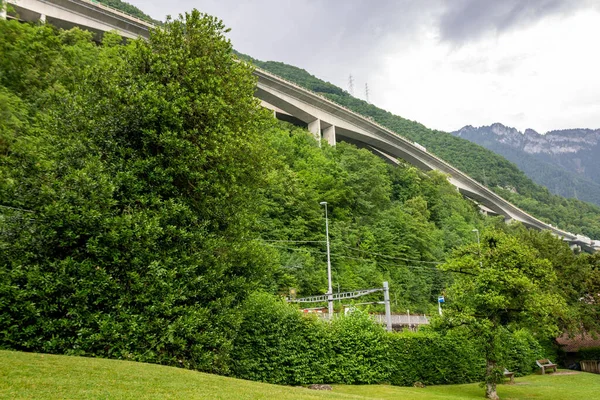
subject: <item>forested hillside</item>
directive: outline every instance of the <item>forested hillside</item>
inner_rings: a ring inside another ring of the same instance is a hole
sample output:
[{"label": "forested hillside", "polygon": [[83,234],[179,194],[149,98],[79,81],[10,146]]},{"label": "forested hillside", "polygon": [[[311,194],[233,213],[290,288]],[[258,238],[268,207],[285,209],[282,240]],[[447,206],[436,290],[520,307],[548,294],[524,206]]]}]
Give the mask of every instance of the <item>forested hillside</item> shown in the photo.
[{"label": "forested hillside", "polygon": [[315,77],[302,69],[278,62],[256,60],[238,53],[238,56],[253,63],[257,66],[323,95],[334,101],[374,120],[405,137],[417,142],[432,152],[485,185],[531,214],[544,221],[574,233],[582,233],[592,238],[600,239],[600,207],[574,199],[567,199],[551,194],[547,188],[536,184],[513,164],[501,156],[478,145],[445,132],[429,129],[417,122],[405,119],[352,96],[336,86]]},{"label": "forested hillside", "polygon": [[335,147],[320,147],[308,132],[288,125],[282,125],[274,129],[268,139],[275,152],[276,172],[269,174],[269,187],[264,193],[268,207],[262,219],[261,236],[268,246],[279,250],[281,268],[275,281],[281,293],[286,293],[290,287],[297,288],[299,295],[324,293],[327,285],[323,262],[325,254],[323,208],[315,207],[323,200],[328,200],[333,271],[335,291],[377,287],[385,280],[391,282],[394,308],[400,310],[408,308],[418,312],[427,312],[438,294],[443,290],[450,279],[435,268],[454,247],[471,242],[476,238],[471,231],[474,226],[483,226],[484,222],[473,204],[463,199],[444,177],[435,172],[424,174],[410,166],[391,167],[366,150],[342,143]]}]

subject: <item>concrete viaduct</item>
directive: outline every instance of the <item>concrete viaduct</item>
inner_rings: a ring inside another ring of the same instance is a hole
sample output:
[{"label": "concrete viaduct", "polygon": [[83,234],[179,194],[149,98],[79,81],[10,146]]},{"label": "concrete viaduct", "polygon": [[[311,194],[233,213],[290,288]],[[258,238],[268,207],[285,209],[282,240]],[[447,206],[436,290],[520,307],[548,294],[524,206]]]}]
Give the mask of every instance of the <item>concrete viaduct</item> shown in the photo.
[{"label": "concrete viaduct", "polygon": [[[323,140],[332,145],[339,141],[346,141],[369,149],[392,163],[397,163],[400,158],[424,171],[437,170],[447,175],[450,182],[465,196],[473,200],[486,212],[493,215],[503,215],[507,221],[514,220],[522,222],[525,226],[541,230],[549,230],[569,243],[573,247],[579,247],[588,252],[600,250],[600,242],[581,235],[572,234],[540,221],[512,204],[454,167],[430,153],[422,146],[405,138],[373,121],[300,86],[257,68],[254,72],[258,79],[256,95],[264,107],[271,109],[278,118],[306,125],[319,141]],[[8,17],[28,21],[49,22],[56,26],[67,29],[76,26],[93,31],[98,34],[112,29],[127,38],[148,37],[150,28],[154,25],[91,0],[7,0],[17,13]],[[7,17],[4,9],[0,17]]]},{"label": "concrete viaduct", "polygon": [[4,0],[14,9],[14,13],[6,14],[6,8],[0,13],[1,17],[16,18],[23,21],[33,22],[38,21],[43,23],[47,22],[62,29],[69,29],[76,26],[93,32],[97,34],[112,30],[127,38],[147,37],[149,28],[153,28],[152,24],[120,11],[104,5],[96,1],[84,0]]}]

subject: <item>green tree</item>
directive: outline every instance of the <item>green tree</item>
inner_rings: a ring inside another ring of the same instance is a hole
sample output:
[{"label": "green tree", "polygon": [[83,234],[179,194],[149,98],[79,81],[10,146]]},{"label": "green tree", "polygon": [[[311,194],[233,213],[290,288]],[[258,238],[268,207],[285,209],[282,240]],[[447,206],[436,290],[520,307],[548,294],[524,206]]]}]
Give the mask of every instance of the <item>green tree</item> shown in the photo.
[{"label": "green tree", "polygon": [[551,263],[556,275],[555,291],[563,297],[567,304],[567,312],[560,317],[559,325],[562,330],[572,335],[588,332],[600,332],[600,324],[598,302],[600,288],[598,284],[600,273],[598,253],[590,254],[577,252],[571,249],[568,243],[547,231],[539,231],[526,228],[519,224],[502,224],[497,227],[516,237],[523,243],[536,249],[540,258],[546,259]]},{"label": "green tree", "polygon": [[480,250],[476,244],[464,246],[456,250],[442,269],[456,273],[455,283],[447,290],[448,306],[441,322],[442,326],[449,328],[465,329],[481,341],[486,361],[486,398],[497,399],[496,384],[502,380],[507,350],[511,345],[507,340],[510,331],[515,331],[520,328],[527,328],[543,337],[549,337],[558,333],[557,317],[563,313],[565,308],[564,299],[554,291],[556,276],[549,261],[541,258],[536,250],[523,244],[515,237],[501,232],[490,230],[483,233]]},{"label": "green tree", "polygon": [[[0,249],[0,346],[22,350],[91,355],[162,363],[209,371],[226,372],[231,342],[239,321],[236,308],[250,291],[271,277],[272,253],[252,241],[261,199],[253,194],[266,183],[263,178],[269,166],[263,133],[271,122],[254,97],[255,80],[249,65],[235,61],[221,21],[194,11],[151,33],[150,41],[132,41],[125,45],[108,35],[102,46],[93,45],[90,35],[76,31],[59,32],[49,27],[0,21],[1,66],[0,82],[12,95],[0,90],[0,97],[7,100],[0,109],[9,118],[0,122],[0,178],[2,205],[31,211],[2,212]],[[26,103],[24,116],[14,110],[20,107],[15,95]]]}]

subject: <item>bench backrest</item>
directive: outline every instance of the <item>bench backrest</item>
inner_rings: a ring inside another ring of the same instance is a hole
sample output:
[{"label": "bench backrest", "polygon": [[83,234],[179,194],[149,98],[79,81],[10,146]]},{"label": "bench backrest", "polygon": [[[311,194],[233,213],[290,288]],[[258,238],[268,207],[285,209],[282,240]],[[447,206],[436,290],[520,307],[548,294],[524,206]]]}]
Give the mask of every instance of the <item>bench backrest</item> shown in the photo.
[{"label": "bench backrest", "polygon": [[540,360],[536,360],[536,364],[541,367],[541,366],[548,365],[553,365],[553,363],[548,359],[542,359]]}]

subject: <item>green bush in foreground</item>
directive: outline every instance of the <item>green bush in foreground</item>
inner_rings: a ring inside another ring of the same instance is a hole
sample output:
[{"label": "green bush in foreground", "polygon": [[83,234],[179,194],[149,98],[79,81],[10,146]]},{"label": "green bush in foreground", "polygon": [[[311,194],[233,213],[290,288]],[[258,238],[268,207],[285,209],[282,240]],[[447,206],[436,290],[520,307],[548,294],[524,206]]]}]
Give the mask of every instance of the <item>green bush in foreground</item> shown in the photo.
[{"label": "green bush in foreground", "polygon": [[466,383],[481,380],[484,370],[484,361],[480,348],[473,343],[458,335],[444,335],[434,332],[406,332],[399,334],[389,334],[389,356],[391,360],[391,371],[389,380],[393,385],[409,386],[417,382],[427,384]]},{"label": "green bush in foreground", "polygon": [[[485,361],[482,344],[475,339],[456,332],[443,333],[427,330],[416,332],[387,333],[382,326],[375,324],[366,313],[359,312],[337,318],[331,323],[317,319],[314,315],[302,315],[296,307],[268,294],[253,294],[242,308],[242,321],[232,351],[233,364],[231,370],[232,375],[240,378],[289,385],[321,383],[363,384],[389,382],[394,385],[411,386],[417,381],[428,385],[472,382],[482,380],[485,370]],[[524,329],[507,337],[508,349],[503,361],[507,367],[519,375],[531,373],[536,358],[542,357],[542,351],[537,341]]]}]

